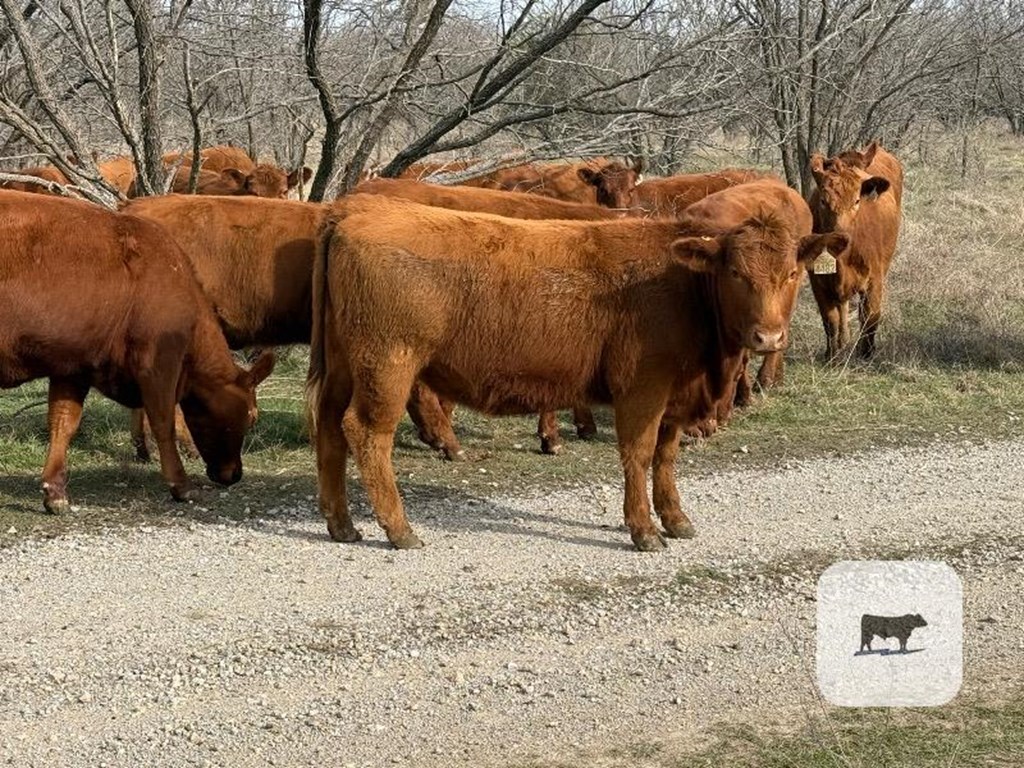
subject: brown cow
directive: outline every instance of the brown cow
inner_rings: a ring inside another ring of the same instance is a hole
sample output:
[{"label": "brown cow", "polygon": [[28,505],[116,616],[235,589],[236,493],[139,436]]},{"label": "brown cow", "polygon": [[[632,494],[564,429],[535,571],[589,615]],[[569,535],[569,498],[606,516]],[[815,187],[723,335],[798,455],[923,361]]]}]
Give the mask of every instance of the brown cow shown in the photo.
[{"label": "brown cow", "polygon": [[[317,234],[326,210],[325,206],[305,202],[238,197],[230,199],[170,195],[135,199],[124,206],[123,211],[161,225],[191,261],[200,285],[211,301],[229,345],[233,348],[309,344],[311,332],[311,274]],[[410,413],[424,442],[443,451],[450,460],[464,454],[434,394],[419,388],[410,404]],[[132,420],[133,441],[140,461],[148,458],[140,412]]]},{"label": "brown cow", "polygon": [[[45,181],[62,185],[66,185],[70,183],[66,176],[58,169],[52,166],[37,166],[16,170],[10,172],[18,175],[35,177]],[[29,181],[10,181],[0,180],[0,189],[48,195],[58,195],[59,193],[50,190],[47,185],[33,183]]]},{"label": "brown cow", "polygon": [[856,295],[860,296],[861,333],[855,350],[862,358],[871,358],[876,348],[875,338],[883,311],[886,277],[894,255],[900,227],[903,172],[900,162],[875,141],[862,152],[851,150],[826,160],[821,154],[813,154],[810,163],[816,186],[810,201],[816,232],[846,232],[852,243],[847,251],[826,256],[809,269],[811,285],[821,314],[826,337],[826,356],[832,360],[849,341],[848,302]]},{"label": "brown cow", "polygon": [[675,217],[681,215],[686,208],[709,195],[734,186],[757,180],[772,179],[781,182],[776,176],[749,169],[723,169],[718,171],[708,173],[684,174],[662,177],[648,178],[634,188],[632,209],[638,214],[659,217]]},{"label": "brown cow", "polygon": [[13,192],[0,192],[0,213],[4,234],[0,271],[0,385],[8,389],[38,378],[49,377],[50,448],[43,474],[44,506],[52,512],[68,509],[66,450],[80,423],[83,403],[90,387],[129,407],[145,407],[159,445],[162,473],[175,500],[191,499],[195,493],[175,447],[173,430],[175,402],[180,402],[211,480],[227,486],[241,479],[241,443],[255,416],[255,385],[271,371],[273,357],[264,357],[248,372],[235,365],[207,299],[203,296],[187,260],[159,227],[130,215],[114,213],[85,202]]},{"label": "brown cow", "polygon": [[[274,165],[254,162],[244,150],[226,144],[201,149],[201,166],[203,170],[221,173],[234,169],[241,172],[241,186],[245,191],[240,193],[234,192],[229,194],[246,194],[268,198],[286,198],[289,192],[299,184],[301,174],[302,183],[307,183],[312,176],[312,170],[307,167],[287,172]],[[186,153],[182,156],[177,153],[168,153],[163,156],[164,163],[169,167],[176,165],[180,156],[181,163],[176,174],[173,192],[188,192],[187,182],[192,160],[192,153]],[[224,194],[217,192],[205,192],[197,190],[197,194]],[[184,173],[184,181],[179,185],[178,177]]]},{"label": "brown cow", "polygon": [[612,208],[624,209],[630,206],[632,191],[638,181],[643,166],[639,159],[628,165],[603,158],[596,158],[584,162],[566,163],[530,164],[501,169],[460,183],[461,185],[530,193],[573,202],[596,204]]},{"label": "brown cow", "polygon": [[314,320],[307,402],[316,437],[320,506],[335,541],[360,539],[348,513],[344,469],[350,445],[378,520],[395,548],[421,547],[404,513],[390,462],[394,431],[417,376],[443,396],[487,413],[504,414],[549,410],[585,401],[612,404],[625,478],[625,520],[638,550],[663,549],[665,540],[651,521],[645,474],[657,462],[655,500],[664,530],[672,537],[692,537],[694,527],[680,509],[673,473],[661,466],[675,455],[680,424],[697,380],[707,376],[715,383],[708,407],[720,398],[722,361],[748,347],[763,354],[783,345],[803,266],[826,248],[845,246],[844,234],[796,237],[796,225],[784,207],[762,212],[723,236],[695,236],[674,220],[625,220],[600,222],[526,221],[444,210],[376,196],[353,195],[335,206],[336,226],[327,230],[314,267]]},{"label": "brown cow", "polygon": [[[512,218],[538,220],[544,219],[589,220],[620,218],[626,213],[601,206],[570,202],[534,195],[471,187],[434,185],[407,179],[375,179],[358,185],[352,193],[379,194],[436,207],[473,212],[489,213]],[[562,447],[557,418],[553,411],[540,414],[538,429],[542,454],[557,455]],[[582,439],[590,439],[598,433],[592,410],[584,406],[575,406],[573,412],[577,435]],[[441,403],[449,414],[453,409],[449,403]]]}]

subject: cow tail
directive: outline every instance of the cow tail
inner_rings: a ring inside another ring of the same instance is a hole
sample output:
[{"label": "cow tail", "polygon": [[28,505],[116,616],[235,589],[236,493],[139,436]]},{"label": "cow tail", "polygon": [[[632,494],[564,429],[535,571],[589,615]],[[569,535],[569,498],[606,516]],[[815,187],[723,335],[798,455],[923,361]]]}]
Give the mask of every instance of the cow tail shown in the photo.
[{"label": "cow tail", "polygon": [[305,387],[306,415],[310,439],[316,439],[317,421],[324,382],[327,373],[326,332],[326,325],[332,314],[328,280],[329,256],[334,231],[338,218],[333,211],[328,211],[322,220],[317,234],[311,284],[312,290],[312,320],[309,368]]}]

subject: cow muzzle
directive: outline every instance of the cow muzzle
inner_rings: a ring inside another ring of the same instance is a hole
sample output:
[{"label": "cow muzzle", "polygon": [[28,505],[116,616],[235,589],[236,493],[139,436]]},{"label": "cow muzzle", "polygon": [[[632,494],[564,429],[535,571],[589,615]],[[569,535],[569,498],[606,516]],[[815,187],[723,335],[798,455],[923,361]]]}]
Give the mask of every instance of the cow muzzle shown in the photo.
[{"label": "cow muzzle", "polygon": [[786,346],[787,336],[785,329],[772,331],[761,329],[757,329],[752,332],[748,347],[754,352],[758,354],[767,354],[783,350]]},{"label": "cow muzzle", "polygon": [[207,467],[207,476],[213,482],[223,486],[228,486],[233,485],[241,479],[242,475],[242,467],[238,464],[231,465],[219,468]]}]

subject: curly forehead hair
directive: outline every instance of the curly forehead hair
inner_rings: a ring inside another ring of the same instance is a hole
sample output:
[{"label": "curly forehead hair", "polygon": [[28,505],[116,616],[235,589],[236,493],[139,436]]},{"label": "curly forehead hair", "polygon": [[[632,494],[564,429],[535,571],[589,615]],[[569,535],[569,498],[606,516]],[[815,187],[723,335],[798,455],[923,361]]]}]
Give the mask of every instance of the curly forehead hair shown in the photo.
[{"label": "curly forehead hair", "polygon": [[862,180],[855,167],[848,165],[838,158],[834,158],[825,162],[822,174],[815,173],[815,178],[822,199],[827,206],[834,211],[839,211],[852,206],[857,199],[861,186]]},{"label": "curly forehead hair", "polygon": [[250,175],[254,183],[270,187],[286,186],[286,176],[282,170],[273,166],[264,164],[259,164],[253,170]]},{"label": "curly forehead hair", "polygon": [[786,221],[777,211],[760,211],[749,218],[732,233],[733,237],[752,238],[762,243],[762,250],[779,251],[788,248],[792,241],[790,229]]}]

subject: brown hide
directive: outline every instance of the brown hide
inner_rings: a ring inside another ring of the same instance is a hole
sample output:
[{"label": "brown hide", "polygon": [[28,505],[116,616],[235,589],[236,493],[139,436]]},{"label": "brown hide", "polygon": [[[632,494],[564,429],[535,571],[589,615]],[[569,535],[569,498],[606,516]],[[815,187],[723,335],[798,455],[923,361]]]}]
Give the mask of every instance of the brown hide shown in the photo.
[{"label": "brown hide", "polygon": [[624,214],[602,206],[569,202],[556,199],[491,189],[436,185],[408,179],[381,179],[361,182],[350,194],[372,194],[398,198],[430,206],[455,210],[487,213],[519,219],[552,219],[593,220],[619,218]]},{"label": "brown hide", "polygon": [[[170,195],[132,200],[122,210],[161,225],[189,258],[204,293],[208,296],[229,343],[235,349],[251,346],[271,346],[309,343],[311,331],[311,274],[316,238],[327,208],[315,203],[247,197],[225,198]],[[453,459],[462,452],[448,420],[430,392],[421,392],[411,407],[411,415],[420,427],[423,440]],[[145,455],[145,441],[136,418],[133,436],[141,457]]]},{"label": "brown hide", "polygon": [[189,498],[191,487],[173,442],[174,405],[180,400],[211,480],[228,485],[241,478],[241,443],[255,412],[255,383],[270,370],[262,363],[257,375],[241,370],[234,363],[212,311],[186,259],[161,228],[131,215],[114,213],[85,202],[0,191],[0,225],[4,232],[0,270],[0,387],[13,387],[44,376],[50,378],[50,451],[43,477],[46,507],[55,510],[66,509],[66,448],[78,425],[85,396],[91,387],[126,406],[146,408],[160,446],[162,470],[175,498]]},{"label": "brown hide", "polygon": [[520,221],[489,215],[443,210],[377,196],[354,195],[335,205],[336,224],[318,251],[314,274],[314,325],[307,399],[316,433],[321,508],[333,539],[349,542],[360,537],[347,512],[344,466],[351,446],[376,516],[392,544],[400,548],[420,546],[405,517],[390,461],[394,432],[417,376],[444,397],[495,415],[550,410],[584,401],[612,404],[626,484],[625,518],[635,545],[642,550],[661,549],[665,542],[651,520],[645,475],[656,464],[655,506],[669,536],[692,537],[693,527],[680,508],[672,468],[684,412],[697,380],[710,376],[713,402],[729,383],[721,380],[722,361],[748,347],[763,353],[782,346],[804,263],[828,246],[846,245],[842,236],[800,238],[785,206],[763,212],[722,237],[696,236],[676,221],[628,220],[598,222]]},{"label": "brown hide", "polygon": [[[33,176],[48,181],[66,185],[70,182],[61,171],[51,166],[39,166],[9,171],[13,173],[25,176]],[[46,186],[26,182],[5,181],[0,180],[0,189],[48,195],[59,195],[55,192],[51,192]]]},{"label": "brown hide", "polygon": [[[570,202],[539,196],[499,190],[458,186],[443,186],[406,179],[376,179],[359,184],[352,193],[379,194],[440,208],[487,213],[521,219],[539,219],[592,220],[620,218],[625,213],[602,206]],[[562,446],[555,413],[543,413],[538,424],[538,435],[541,440],[541,451],[546,454],[558,454]],[[573,409],[578,436],[588,440],[598,432],[592,412],[583,405]]]},{"label": "brown hide", "polygon": [[578,203],[597,204],[613,208],[625,208],[630,205],[632,192],[639,178],[640,163],[629,166],[602,157],[576,163],[530,164],[501,169],[477,178],[464,181],[461,185],[535,194]]},{"label": "brown hide", "polygon": [[710,173],[683,174],[666,177],[647,178],[635,187],[633,193],[633,207],[639,214],[660,217],[672,217],[680,215],[687,207],[707,196],[734,186],[757,180],[774,179],[780,183],[782,182],[772,175],[749,169],[724,169]]},{"label": "brown hide", "polygon": [[860,296],[860,337],[855,351],[862,357],[871,357],[875,350],[875,337],[881,320],[885,296],[887,274],[894,256],[900,228],[903,172],[900,162],[874,141],[863,151],[850,150],[827,160],[819,154],[812,157],[811,166],[816,185],[810,201],[816,232],[844,232],[852,238],[850,248],[837,256],[836,272],[832,274],[810,274],[810,280],[826,332],[826,354],[831,360],[849,343],[848,302],[855,296]]},{"label": "brown hide", "polygon": [[310,334],[311,276],[315,239],[326,208],[320,204],[244,197],[227,199],[198,197],[189,195],[170,195],[135,199],[123,207],[123,211],[162,225],[190,260],[204,293],[209,297],[229,343],[233,348],[309,343]]}]

